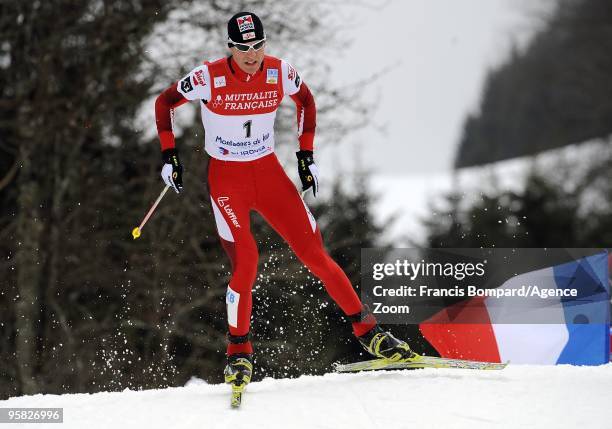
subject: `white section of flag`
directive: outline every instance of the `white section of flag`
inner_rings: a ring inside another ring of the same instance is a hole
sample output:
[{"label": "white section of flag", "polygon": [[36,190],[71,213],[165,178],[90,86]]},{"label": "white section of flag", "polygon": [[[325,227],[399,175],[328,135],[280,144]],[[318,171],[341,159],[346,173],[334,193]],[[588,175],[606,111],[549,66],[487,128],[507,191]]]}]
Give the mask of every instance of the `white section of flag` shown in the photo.
[{"label": "white section of flag", "polygon": [[[496,298],[492,297],[485,300],[485,304],[490,318],[500,357],[502,362],[522,363],[555,364],[570,338],[566,323],[552,323],[556,321],[565,322],[563,306],[559,298],[549,298],[545,300],[535,297],[506,297]],[[537,285],[541,288],[557,289],[553,268],[546,268],[513,277],[505,282],[499,289],[517,289],[524,285]],[[531,323],[540,320],[542,323]]]}]

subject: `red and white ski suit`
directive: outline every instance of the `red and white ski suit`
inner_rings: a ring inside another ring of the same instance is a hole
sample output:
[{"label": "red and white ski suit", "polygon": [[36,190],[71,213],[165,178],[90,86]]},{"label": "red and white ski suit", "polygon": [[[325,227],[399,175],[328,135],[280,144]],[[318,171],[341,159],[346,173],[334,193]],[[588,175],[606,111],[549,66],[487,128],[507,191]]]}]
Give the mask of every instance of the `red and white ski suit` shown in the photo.
[{"label": "red and white ski suit", "polygon": [[[208,172],[208,185],[218,233],[232,264],[232,277],[226,292],[227,315],[230,335],[243,337],[249,333],[252,304],[251,292],[256,276],[258,257],[257,247],[250,230],[250,211],[255,210],[279,233],[309,270],[322,281],[328,293],[347,316],[361,313],[362,305],[349,280],[341,269],[325,251],[319,229],[314,218],[292,182],[287,176],[274,153],[274,123],[276,112],[285,94],[290,95],[297,106],[298,134],[300,149],[312,151],[316,118],[315,103],[309,89],[292,66],[283,60],[266,55],[260,70],[253,75],[248,75],[240,69],[231,57],[205,63],[168,88],[157,98],[155,107],[157,124],[162,150],[175,147],[172,125],[173,109],[189,100],[199,100],[205,132],[205,150],[211,156]],[[364,320],[352,322],[355,335],[362,335],[375,325],[374,317],[370,316]],[[253,353],[250,341],[228,345],[228,354]]]}]

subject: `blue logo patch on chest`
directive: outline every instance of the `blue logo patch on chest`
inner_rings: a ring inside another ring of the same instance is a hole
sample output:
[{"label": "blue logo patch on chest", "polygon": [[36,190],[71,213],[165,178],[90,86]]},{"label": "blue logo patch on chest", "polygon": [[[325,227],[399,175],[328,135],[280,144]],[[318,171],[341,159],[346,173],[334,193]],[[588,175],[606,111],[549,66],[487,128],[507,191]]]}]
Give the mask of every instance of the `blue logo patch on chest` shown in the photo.
[{"label": "blue logo patch on chest", "polygon": [[267,69],[267,74],[266,83],[271,84],[277,84],[278,80],[278,69]]}]

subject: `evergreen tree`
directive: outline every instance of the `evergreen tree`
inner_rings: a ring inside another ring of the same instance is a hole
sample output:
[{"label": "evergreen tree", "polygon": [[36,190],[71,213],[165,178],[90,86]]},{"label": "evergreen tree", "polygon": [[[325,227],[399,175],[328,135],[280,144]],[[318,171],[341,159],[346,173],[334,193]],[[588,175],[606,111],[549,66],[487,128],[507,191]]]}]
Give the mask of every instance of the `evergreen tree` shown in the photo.
[{"label": "evergreen tree", "polygon": [[[129,234],[161,189],[159,143],[156,136],[141,128],[154,128],[152,98],[206,56],[225,55],[225,21],[236,9],[268,10],[266,25],[277,56],[298,46],[305,64],[300,70],[312,86],[318,105],[318,135],[330,129],[338,139],[350,128],[346,113],[355,110],[354,119],[366,115],[361,102],[336,108],[355,94],[350,88],[338,93],[324,77],[330,66],[319,53],[333,49],[333,27],[323,5],[265,0],[244,3],[136,0],[74,3],[60,0],[27,3],[15,0],[0,3],[0,172],[0,308],[0,397],[39,393],[87,392],[182,385],[192,376],[220,382],[226,330],[224,297],[230,274],[229,262],[219,243],[205,183],[206,169],[200,121],[196,117],[177,126],[178,144],[185,167],[185,190],[179,197],[169,192],[137,242]],[[318,295],[320,289],[272,231],[255,224],[261,252],[261,276],[256,287],[267,288],[254,296],[259,305],[255,330],[261,351],[261,375],[285,376],[325,368],[330,358],[313,352],[287,370],[282,350],[297,350],[297,342],[318,346],[325,319],[318,314],[323,298]],[[282,153],[295,151],[295,108],[283,107],[279,113],[277,140]],[[202,50],[166,40],[187,34],[202,36]],[[363,241],[361,230],[337,249],[338,254],[355,255],[349,248]],[[164,46],[172,48],[159,58],[154,54]],[[341,261],[354,269],[356,262],[348,257]],[[141,125],[143,110],[150,119]],[[286,309],[306,315],[297,318]],[[284,24],[291,20],[291,31]],[[273,353],[262,353],[267,346]]]},{"label": "evergreen tree", "polygon": [[510,57],[504,64],[490,72],[484,87],[479,111],[467,118],[455,162],[456,167],[479,165],[510,158],[538,153],[544,150],[597,138],[604,138],[612,133],[612,101],[608,95],[612,73],[612,57],[608,54],[612,48],[612,3],[606,0],[558,0],[556,9],[540,31],[535,35],[523,52],[514,49]]}]

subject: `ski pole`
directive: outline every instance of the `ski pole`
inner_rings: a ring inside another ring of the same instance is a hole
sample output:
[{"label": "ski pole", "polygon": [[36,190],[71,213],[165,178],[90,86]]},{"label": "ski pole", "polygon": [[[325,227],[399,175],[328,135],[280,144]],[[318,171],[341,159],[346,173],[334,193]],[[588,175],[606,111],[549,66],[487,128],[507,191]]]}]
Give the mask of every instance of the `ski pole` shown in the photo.
[{"label": "ski pole", "polygon": [[133,238],[134,240],[140,237],[142,229],[155,210],[158,205],[168,190],[170,186],[167,185],[161,192],[157,199],[152,206],[144,218],[139,226],[134,228],[132,232]]}]

